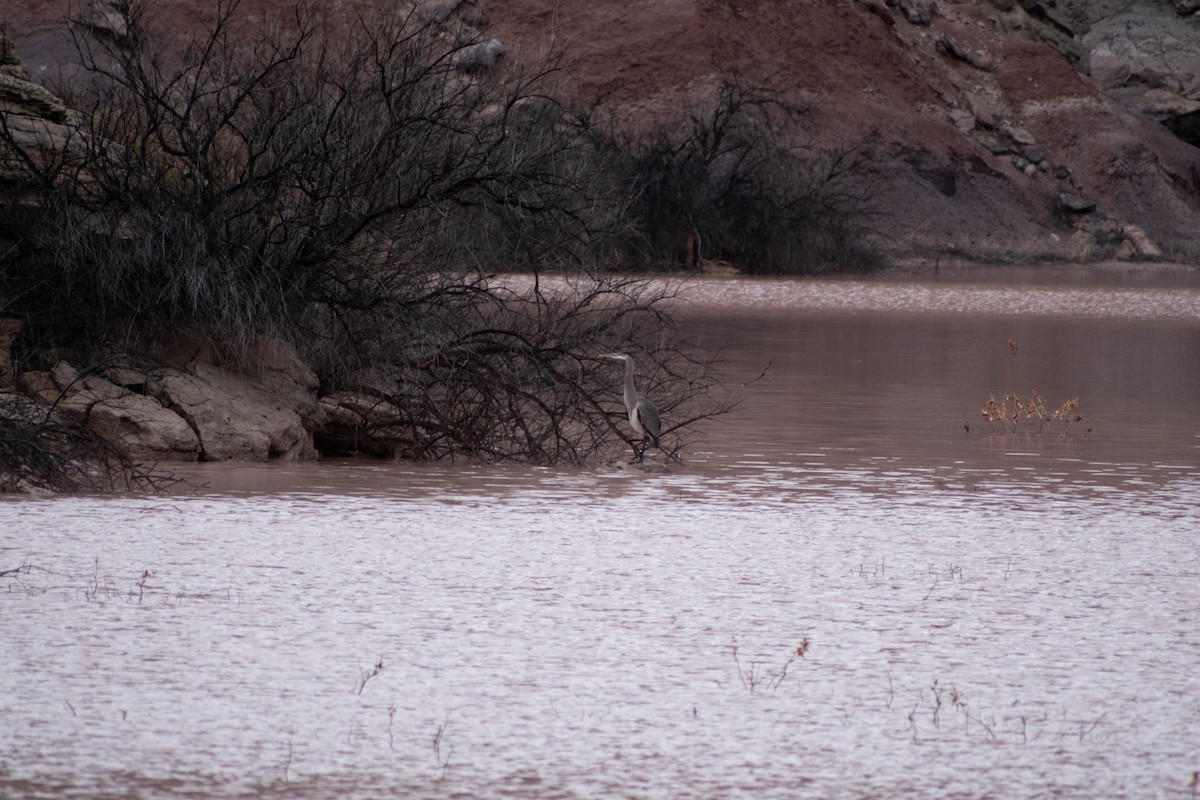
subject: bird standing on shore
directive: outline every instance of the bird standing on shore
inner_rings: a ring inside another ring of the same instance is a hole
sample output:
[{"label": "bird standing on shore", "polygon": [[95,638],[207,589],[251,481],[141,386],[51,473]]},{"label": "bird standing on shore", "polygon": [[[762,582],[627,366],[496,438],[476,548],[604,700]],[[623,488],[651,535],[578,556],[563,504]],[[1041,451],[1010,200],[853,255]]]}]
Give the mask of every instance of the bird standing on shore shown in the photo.
[{"label": "bird standing on shore", "polygon": [[625,365],[624,388],[624,400],[630,425],[641,438],[641,448],[634,446],[636,457],[633,463],[642,463],[648,443],[656,447],[660,447],[660,418],[658,409],[651,399],[637,388],[635,381],[633,361],[632,357],[624,353],[605,353],[603,357],[623,361]]}]

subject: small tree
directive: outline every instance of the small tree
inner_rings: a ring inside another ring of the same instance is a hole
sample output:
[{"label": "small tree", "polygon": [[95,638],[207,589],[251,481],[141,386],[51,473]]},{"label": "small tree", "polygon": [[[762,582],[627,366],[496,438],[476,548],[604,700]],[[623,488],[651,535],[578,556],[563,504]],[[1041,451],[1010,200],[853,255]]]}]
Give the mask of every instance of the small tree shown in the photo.
[{"label": "small tree", "polygon": [[779,93],[763,87],[748,87],[732,76],[724,80],[711,101],[685,112],[680,120],[626,146],[633,155],[632,168],[642,189],[638,208],[650,259],[657,262],[677,260],[684,244],[692,261],[701,247],[706,257],[730,261],[752,272],[780,273],[862,268],[872,260],[865,244],[865,222],[874,213],[870,200],[874,168],[869,150],[864,145],[824,149],[807,144],[811,109],[784,101]]}]

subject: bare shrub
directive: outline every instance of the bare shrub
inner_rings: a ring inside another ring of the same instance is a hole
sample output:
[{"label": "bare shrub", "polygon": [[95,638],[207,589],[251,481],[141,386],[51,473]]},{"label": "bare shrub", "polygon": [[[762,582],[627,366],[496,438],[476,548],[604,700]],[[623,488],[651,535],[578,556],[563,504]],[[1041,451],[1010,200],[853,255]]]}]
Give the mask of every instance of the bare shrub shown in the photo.
[{"label": "bare shrub", "polygon": [[[398,447],[410,456],[447,457],[462,453],[490,460],[520,459],[546,463],[586,461],[598,457],[615,457],[624,445],[614,445],[614,436],[630,441],[620,394],[621,375],[601,354],[617,348],[636,352],[647,373],[644,387],[658,402],[664,419],[664,449],[674,450],[693,425],[730,407],[709,358],[689,349],[675,334],[668,306],[676,291],[672,285],[629,278],[577,276],[552,279],[531,279],[484,280],[460,287],[458,296],[442,291],[442,314],[415,319],[423,329],[395,335],[384,332],[353,347],[359,368],[346,382],[397,409],[393,418],[383,417],[377,424],[396,431]],[[399,315],[388,322],[401,330],[414,319]]]},{"label": "bare shrub", "polygon": [[176,482],[144,466],[136,464],[117,448],[83,425],[56,417],[51,407],[15,393],[2,393],[0,397],[0,492],[54,492],[99,493],[162,490]]},{"label": "bare shrub", "polygon": [[865,143],[840,148],[823,148],[807,143],[811,109],[787,102],[771,89],[746,86],[733,77],[724,79],[714,98],[685,112],[678,121],[626,145],[641,193],[636,209],[651,264],[683,260],[696,267],[700,258],[730,262],[748,271],[764,273],[801,273],[830,270],[863,269],[875,260],[865,242],[866,223],[875,212],[871,203],[874,169],[873,156]]}]

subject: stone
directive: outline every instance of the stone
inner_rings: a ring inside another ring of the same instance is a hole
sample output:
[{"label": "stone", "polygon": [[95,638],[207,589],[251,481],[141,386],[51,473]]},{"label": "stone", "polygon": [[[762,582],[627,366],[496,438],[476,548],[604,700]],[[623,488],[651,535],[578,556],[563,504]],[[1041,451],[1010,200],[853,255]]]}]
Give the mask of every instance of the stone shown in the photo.
[{"label": "stone", "polygon": [[1007,132],[1014,142],[1023,145],[1030,145],[1035,144],[1036,140],[1034,136],[1025,129],[1018,127],[1010,127]]},{"label": "stone", "polygon": [[0,110],[34,118],[39,118],[58,123],[64,122],[68,117],[67,107],[58,97],[41,86],[23,68],[5,67],[0,69]]},{"label": "stone", "polygon": [[556,101],[548,97],[524,97],[514,102],[509,110],[507,119],[514,124],[524,126],[534,126],[540,123],[551,124],[559,122],[563,116],[563,109]]},{"label": "stone", "polygon": [[277,340],[265,339],[247,345],[235,370],[199,359],[199,355],[212,361],[215,354],[199,340],[181,335],[177,348],[188,348],[197,356],[184,367],[142,369],[126,364],[113,364],[94,374],[78,370],[62,359],[48,371],[23,373],[18,380],[23,390],[55,406],[61,414],[80,421],[139,460],[293,460],[317,456],[306,423],[316,412],[317,377],[296,355],[290,346]]},{"label": "stone", "polygon": [[866,0],[862,3],[862,7],[868,12],[879,18],[890,28],[894,28],[896,23],[894,16],[877,0]]},{"label": "stone", "polygon": [[1089,55],[1088,62],[1088,70],[1093,81],[1102,88],[1109,90],[1124,86],[1130,81],[1132,74],[1130,62],[1125,58],[1116,54],[1110,42],[1102,42],[1093,48]]},{"label": "stone", "polygon": [[145,371],[124,365],[115,365],[101,369],[100,374],[115,384],[124,388],[141,393],[145,392],[146,385],[149,381],[149,377]]},{"label": "stone", "polygon": [[930,25],[935,11],[933,0],[896,0],[895,4],[907,21],[915,25],[926,26]]},{"label": "stone", "polygon": [[101,376],[81,372],[65,361],[60,361],[49,371],[26,372],[20,376],[19,383],[23,391],[39,397],[53,407],[54,413],[86,425],[107,441],[116,446],[136,461],[180,460],[193,462],[200,455],[199,443],[195,433],[184,419],[151,397],[128,390]]},{"label": "stone", "polygon": [[4,119],[5,135],[0,142],[0,201],[35,207],[44,203],[44,174],[36,175],[31,170],[31,163],[47,168],[65,182],[69,174],[86,186],[88,176],[84,173],[72,173],[71,167],[78,164],[86,155],[89,144],[78,129],[78,115],[66,106],[61,99],[40,85],[20,61],[10,40],[0,30],[0,116]]},{"label": "stone", "polygon": [[264,338],[251,343],[235,370],[251,378],[264,389],[284,402],[285,406],[304,420],[315,411],[316,397],[319,381],[314,371],[301,360],[291,346],[277,339]]},{"label": "stone", "polygon": [[1023,156],[1031,163],[1036,165],[1044,163],[1047,157],[1045,150],[1039,145],[1033,144],[1023,148]]},{"label": "stone", "polygon": [[952,121],[960,133],[967,134],[971,132],[976,126],[976,118],[974,114],[969,111],[961,109],[952,109],[949,113]]},{"label": "stone", "polygon": [[17,67],[23,69],[21,60],[17,54],[13,43],[7,36],[0,32],[0,69],[7,67]]},{"label": "stone", "polygon": [[978,142],[988,150],[993,155],[1005,155],[1013,152],[1012,147],[1006,137],[1002,137],[990,131],[976,130],[974,136]]},{"label": "stone", "polygon": [[419,19],[428,23],[442,23],[458,8],[463,0],[425,0],[416,6],[416,13]]},{"label": "stone", "polygon": [[1134,257],[1147,259],[1160,259],[1163,255],[1162,251],[1141,227],[1133,224],[1126,224],[1120,229],[1125,241],[1131,246]]},{"label": "stone", "polygon": [[[127,391],[116,397],[98,400],[90,406],[86,421],[91,429],[138,461],[174,460],[195,461],[200,453],[199,441],[194,431],[179,415],[165,408],[153,398]],[[88,391],[92,388],[89,380]]]},{"label": "stone", "polygon": [[462,71],[470,72],[488,69],[492,68],[503,55],[504,51],[502,43],[498,40],[493,38],[483,42],[479,42],[464,48],[455,56],[455,66]]},{"label": "stone", "polygon": [[1096,210],[1096,203],[1070,193],[1061,193],[1058,198],[1058,206],[1061,211],[1071,214],[1084,214],[1092,212]]},{"label": "stone", "polygon": [[182,416],[195,432],[199,441],[200,459],[207,461],[242,460],[246,461],[295,460],[315,457],[316,453],[303,419],[294,406],[294,396],[281,395],[278,385],[269,390],[263,382],[218,366],[194,362],[187,371],[172,369],[150,381],[149,390],[162,404]]},{"label": "stone", "polygon": [[960,44],[948,36],[943,35],[937,41],[936,46],[938,51],[980,70],[985,71],[991,70],[993,65],[992,60],[986,53],[978,52]]},{"label": "stone", "polygon": [[1165,4],[1132,4],[1121,12],[1096,19],[1083,41],[1089,52],[1089,69],[1092,79],[1124,107],[1138,115],[1164,122],[1172,132],[1193,146],[1196,138],[1186,125],[1177,124],[1179,116],[1195,111],[1200,97],[1200,26],[1186,9],[1193,5],[1200,10],[1200,0],[1185,4],[1175,3],[1176,14]]}]

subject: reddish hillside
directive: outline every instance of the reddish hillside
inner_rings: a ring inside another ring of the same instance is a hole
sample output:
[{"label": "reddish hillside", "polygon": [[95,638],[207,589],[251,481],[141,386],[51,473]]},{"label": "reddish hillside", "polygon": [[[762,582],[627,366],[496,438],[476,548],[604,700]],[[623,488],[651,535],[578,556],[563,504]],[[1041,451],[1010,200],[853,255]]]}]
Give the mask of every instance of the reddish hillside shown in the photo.
[{"label": "reddish hillside", "polygon": [[[1126,111],[1081,73],[1084,48],[1067,23],[1039,3],[816,0],[767,0],[753,4],[691,0],[633,4],[618,0],[512,0],[491,6],[494,32],[525,58],[553,46],[565,52],[585,99],[603,98],[629,124],[665,116],[730,73],[779,88],[796,99],[814,101],[825,141],[837,144],[873,136],[883,154],[880,208],[888,244],[897,253],[956,252],[971,255],[1086,257],[1133,234],[1122,253],[1128,255],[1146,243],[1125,226],[1138,225],[1162,245],[1186,257],[1200,214],[1200,153],[1152,121]],[[1094,202],[1098,215],[1071,214],[1077,200],[1084,209]],[[1059,195],[1073,195],[1064,208]]]},{"label": "reddish hillside", "polygon": [[[528,60],[561,50],[581,101],[599,102],[623,125],[636,129],[666,118],[700,99],[728,75],[771,86],[816,109],[820,140],[836,147],[871,138],[878,154],[878,224],[884,244],[897,255],[952,253],[980,257],[1087,257],[1110,251],[1126,256],[1153,254],[1154,241],[1174,257],[1189,257],[1200,218],[1200,151],[1176,138],[1158,123],[1127,110],[1086,77],[1086,46],[1056,4],[1002,0],[764,0],[754,3],[678,0],[631,3],[626,0],[477,0],[511,59]],[[66,0],[28,0],[3,20],[28,66],[38,73],[66,51],[61,25]],[[192,0],[174,0],[157,11],[166,25],[181,25],[199,6]],[[286,5],[282,0],[245,0],[257,10]]]}]

